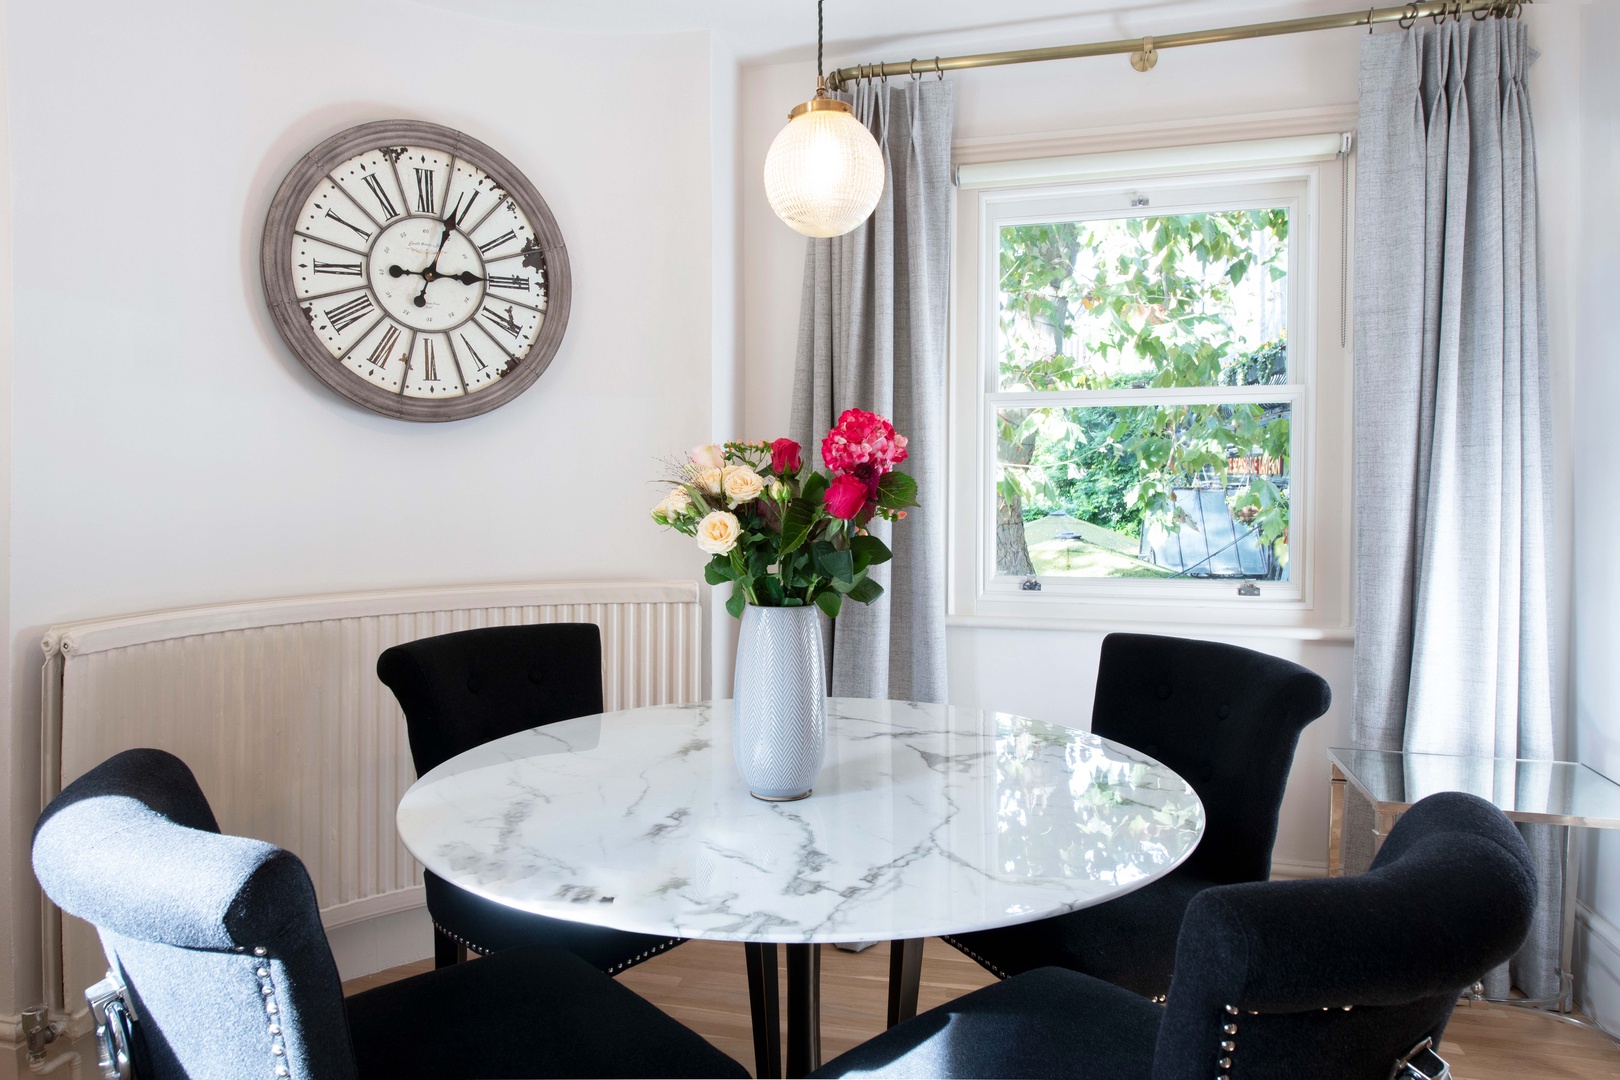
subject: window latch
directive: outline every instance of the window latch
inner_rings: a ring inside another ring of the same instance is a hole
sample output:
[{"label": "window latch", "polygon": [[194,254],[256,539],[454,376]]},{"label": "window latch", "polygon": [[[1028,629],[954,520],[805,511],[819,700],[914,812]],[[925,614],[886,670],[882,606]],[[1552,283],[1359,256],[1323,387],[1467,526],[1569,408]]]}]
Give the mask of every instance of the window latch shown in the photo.
[{"label": "window latch", "polygon": [[1258,585],[1251,582],[1246,582],[1238,587],[1237,592],[1239,596],[1246,597],[1257,597],[1261,595],[1261,591]]},{"label": "window latch", "polygon": [[1026,591],[1041,591],[1042,585],[1036,578],[1032,577],[1023,581],[1020,586],[1021,590]]}]

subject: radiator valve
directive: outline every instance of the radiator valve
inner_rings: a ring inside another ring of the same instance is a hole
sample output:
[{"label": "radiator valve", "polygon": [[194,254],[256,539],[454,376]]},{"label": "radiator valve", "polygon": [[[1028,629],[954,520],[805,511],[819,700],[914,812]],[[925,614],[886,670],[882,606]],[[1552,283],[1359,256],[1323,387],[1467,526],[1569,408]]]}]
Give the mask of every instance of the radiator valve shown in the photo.
[{"label": "radiator valve", "polygon": [[47,1008],[43,1005],[37,1005],[24,1010],[21,1015],[21,1028],[25,1038],[28,1059],[31,1064],[43,1061],[46,1055],[46,1047],[56,1039],[63,1030],[61,1024],[49,1022]]}]

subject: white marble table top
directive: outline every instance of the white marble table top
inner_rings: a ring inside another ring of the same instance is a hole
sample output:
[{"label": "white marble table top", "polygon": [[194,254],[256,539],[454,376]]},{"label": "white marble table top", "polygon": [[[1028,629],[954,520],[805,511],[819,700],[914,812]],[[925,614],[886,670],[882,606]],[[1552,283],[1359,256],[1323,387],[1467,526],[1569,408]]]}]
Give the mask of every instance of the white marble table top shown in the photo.
[{"label": "white marble table top", "polygon": [[861,941],[934,936],[1024,922],[1100,903],[1164,875],[1191,853],[1204,829],[1204,808],[1185,780],[1143,754],[1081,731],[1013,715],[939,705],[857,699],[831,699],[826,764],[809,799],[770,804],[751,797],[732,760],[730,701],[644,708],[565,721],[499,739],[447,761],[412,785],[397,808],[398,833],[423,866],[460,887],[511,906],[564,919],[653,934],[773,942]]}]

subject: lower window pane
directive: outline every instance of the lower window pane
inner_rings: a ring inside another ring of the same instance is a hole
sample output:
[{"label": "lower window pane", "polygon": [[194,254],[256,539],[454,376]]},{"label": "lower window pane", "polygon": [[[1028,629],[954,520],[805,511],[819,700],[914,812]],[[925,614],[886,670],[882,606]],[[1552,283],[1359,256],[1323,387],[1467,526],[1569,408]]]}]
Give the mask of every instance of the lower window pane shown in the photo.
[{"label": "lower window pane", "polygon": [[997,415],[996,574],[1011,577],[1288,580],[1290,405],[1276,403],[1000,409]]}]

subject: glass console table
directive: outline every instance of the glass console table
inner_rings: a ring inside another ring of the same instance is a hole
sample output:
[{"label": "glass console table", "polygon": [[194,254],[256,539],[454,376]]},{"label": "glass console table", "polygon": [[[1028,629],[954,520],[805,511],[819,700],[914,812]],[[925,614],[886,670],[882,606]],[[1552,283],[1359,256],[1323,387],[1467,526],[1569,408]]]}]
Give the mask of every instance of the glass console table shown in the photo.
[{"label": "glass console table", "polygon": [[1574,1011],[1573,958],[1575,906],[1579,880],[1579,850],[1573,838],[1574,827],[1620,829],[1620,785],[1583,764],[1571,762],[1460,756],[1332,747],[1328,752],[1332,765],[1329,876],[1342,875],[1342,833],[1346,782],[1352,785],[1371,802],[1377,815],[1372,848],[1376,852],[1401,813],[1426,796],[1445,791],[1464,791],[1490,801],[1515,822],[1564,826],[1565,872],[1561,919],[1560,984],[1556,999],[1512,1000],[1508,1004],[1554,1009],[1559,1018],[1581,1023],[1566,1015]]}]

